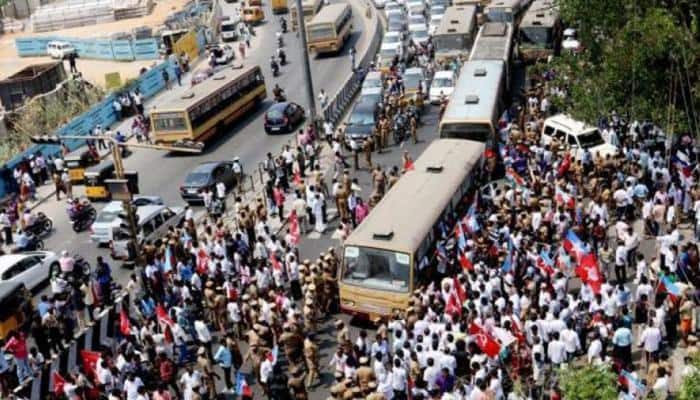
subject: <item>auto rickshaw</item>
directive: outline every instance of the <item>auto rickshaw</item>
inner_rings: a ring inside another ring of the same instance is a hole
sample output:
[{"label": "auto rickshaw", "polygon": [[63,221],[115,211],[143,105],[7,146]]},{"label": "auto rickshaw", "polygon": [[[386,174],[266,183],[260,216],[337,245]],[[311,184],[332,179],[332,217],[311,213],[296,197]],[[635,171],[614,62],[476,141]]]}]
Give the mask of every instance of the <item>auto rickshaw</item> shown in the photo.
[{"label": "auto rickshaw", "polygon": [[6,339],[9,333],[23,328],[30,320],[33,308],[32,304],[31,295],[22,282],[13,281],[0,282],[0,339]]},{"label": "auto rickshaw", "polygon": [[114,163],[110,160],[105,160],[100,163],[87,169],[84,174],[85,180],[85,195],[90,201],[109,200],[111,197],[106,181],[114,178]]},{"label": "auto rickshaw", "polygon": [[81,150],[71,153],[64,157],[64,164],[67,169],[72,184],[82,184],[84,180],[84,173],[87,168],[99,163],[99,157],[95,158],[95,152],[89,149],[83,150]]}]

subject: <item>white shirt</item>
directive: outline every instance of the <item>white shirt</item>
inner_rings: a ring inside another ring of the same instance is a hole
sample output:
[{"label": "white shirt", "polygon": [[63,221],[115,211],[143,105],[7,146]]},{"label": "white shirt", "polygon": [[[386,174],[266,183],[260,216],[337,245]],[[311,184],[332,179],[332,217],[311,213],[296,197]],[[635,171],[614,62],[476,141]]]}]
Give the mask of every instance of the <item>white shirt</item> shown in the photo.
[{"label": "white shirt", "polygon": [[123,387],[127,397],[127,400],[135,400],[138,396],[138,391],[139,387],[145,385],[139,377],[135,377],[132,381],[126,380],[124,382]]},{"label": "white shirt", "polygon": [[200,320],[196,320],[194,323],[194,328],[197,334],[198,338],[198,340],[202,342],[207,343],[211,342],[212,337],[210,332],[209,329],[204,322]]},{"label": "white shirt", "polygon": [[[393,390],[398,391],[406,391],[407,378],[406,371],[403,367],[394,367],[391,376],[391,385]],[[424,377],[425,379],[425,374]]]},{"label": "white shirt", "polygon": [[554,340],[549,343],[549,345],[547,350],[547,354],[552,363],[556,365],[563,363],[566,359],[566,351],[564,343],[560,340]]},{"label": "white shirt", "polygon": [[261,363],[260,370],[260,379],[262,383],[267,383],[272,373],[273,369],[273,365],[271,361],[267,359],[266,359]]},{"label": "white shirt", "polygon": [[568,353],[574,353],[581,348],[579,336],[576,333],[576,332],[570,329],[564,329],[560,334],[560,339],[564,342],[565,348]]},{"label": "white shirt", "polygon": [[217,196],[220,200],[221,199],[225,198],[226,194],[226,187],[224,183],[223,182],[219,182],[216,186]]},{"label": "white shirt", "polygon": [[660,344],[662,340],[661,332],[659,328],[652,326],[647,326],[643,330],[639,341],[641,346],[643,346],[645,351],[650,352],[655,352],[659,350]]}]

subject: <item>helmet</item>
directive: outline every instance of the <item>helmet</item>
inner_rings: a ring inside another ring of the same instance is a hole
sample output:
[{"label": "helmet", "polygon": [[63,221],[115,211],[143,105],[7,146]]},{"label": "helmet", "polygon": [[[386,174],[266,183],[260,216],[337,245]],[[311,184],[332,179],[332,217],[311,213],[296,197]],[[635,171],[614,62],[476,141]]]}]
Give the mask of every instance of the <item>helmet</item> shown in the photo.
[{"label": "helmet", "polygon": [[63,250],[61,253],[61,256],[66,257],[68,256],[68,252],[67,250]]}]

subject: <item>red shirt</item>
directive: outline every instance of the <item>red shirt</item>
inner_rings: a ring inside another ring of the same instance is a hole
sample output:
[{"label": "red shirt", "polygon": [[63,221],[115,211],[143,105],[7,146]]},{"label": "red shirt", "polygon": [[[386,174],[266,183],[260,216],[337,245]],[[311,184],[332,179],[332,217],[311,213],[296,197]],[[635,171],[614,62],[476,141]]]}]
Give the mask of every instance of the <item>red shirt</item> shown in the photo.
[{"label": "red shirt", "polygon": [[23,333],[22,335],[21,332],[18,336],[14,336],[6,344],[4,349],[12,353],[15,358],[20,359],[24,359],[28,357],[28,353],[26,344],[26,340]]}]

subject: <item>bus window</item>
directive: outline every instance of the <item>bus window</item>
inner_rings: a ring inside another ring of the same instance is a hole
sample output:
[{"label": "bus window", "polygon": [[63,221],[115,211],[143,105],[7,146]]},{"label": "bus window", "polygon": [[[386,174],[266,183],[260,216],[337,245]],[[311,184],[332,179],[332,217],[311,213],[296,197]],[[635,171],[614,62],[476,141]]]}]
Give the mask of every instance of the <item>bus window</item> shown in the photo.
[{"label": "bus window", "polygon": [[491,134],[491,126],[486,123],[471,123],[467,124],[453,123],[448,124],[443,124],[442,129],[442,137],[472,140],[482,142],[486,142],[490,140]]},{"label": "bus window", "polygon": [[409,288],[410,268],[410,258],[408,254],[384,250],[362,247],[346,247],[345,252],[345,264],[342,278],[345,283],[361,285],[368,288],[398,292],[407,292]]},{"label": "bus window", "polygon": [[172,113],[158,113],[154,114],[154,129],[157,131],[187,131],[187,126],[186,121],[184,113],[174,112]]}]

